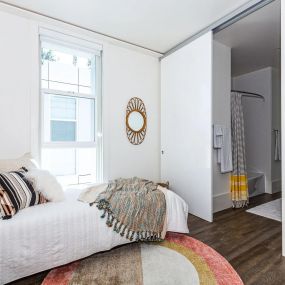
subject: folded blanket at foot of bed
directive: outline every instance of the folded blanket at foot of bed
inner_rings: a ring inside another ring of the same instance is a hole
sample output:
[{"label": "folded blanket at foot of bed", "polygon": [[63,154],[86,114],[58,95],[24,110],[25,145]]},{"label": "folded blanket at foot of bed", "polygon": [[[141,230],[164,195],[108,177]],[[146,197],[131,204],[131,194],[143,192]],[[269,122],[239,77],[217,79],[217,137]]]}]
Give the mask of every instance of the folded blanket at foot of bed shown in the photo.
[{"label": "folded blanket at foot of bed", "polygon": [[90,191],[97,191],[96,187],[89,189],[81,195],[80,200],[89,203],[91,206],[95,204],[103,213],[101,217],[106,219],[107,226],[112,227],[114,231],[130,240],[143,241],[158,241],[163,240],[166,232],[166,201],[164,193],[158,189],[158,185],[156,183],[135,177],[127,179],[120,178],[113,181],[110,181],[105,191],[101,192],[95,200],[90,197]]}]

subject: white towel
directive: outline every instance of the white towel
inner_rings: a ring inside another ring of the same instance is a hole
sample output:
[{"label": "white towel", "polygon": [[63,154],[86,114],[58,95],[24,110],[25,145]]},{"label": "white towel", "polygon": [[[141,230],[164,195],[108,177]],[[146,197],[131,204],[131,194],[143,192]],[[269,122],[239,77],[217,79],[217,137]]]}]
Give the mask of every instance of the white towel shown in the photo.
[{"label": "white towel", "polygon": [[275,144],[274,157],[275,161],[281,161],[281,140],[280,131],[278,130],[274,130],[275,138]]},{"label": "white towel", "polygon": [[230,172],[233,170],[232,157],[232,151],[231,136],[231,132],[230,128],[224,127],[223,130],[223,144],[221,150],[221,173],[225,173]]},{"label": "white towel", "polygon": [[223,143],[223,127],[224,126],[215,124],[213,127],[213,136],[214,134],[213,141],[213,146],[216,150],[217,148],[217,162],[220,163],[221,163],[221,150]]},{"label": "white towel", "polygon": [[218,150],[217,151],[217,161],[220,165],[220,167],[221,173],[225,173],[230,172],[233,170],[232,159],[232,152],[231,137],[231,133],[230,129],[222,125],[216,125],[216,123],[213,127],[213,147]]}]

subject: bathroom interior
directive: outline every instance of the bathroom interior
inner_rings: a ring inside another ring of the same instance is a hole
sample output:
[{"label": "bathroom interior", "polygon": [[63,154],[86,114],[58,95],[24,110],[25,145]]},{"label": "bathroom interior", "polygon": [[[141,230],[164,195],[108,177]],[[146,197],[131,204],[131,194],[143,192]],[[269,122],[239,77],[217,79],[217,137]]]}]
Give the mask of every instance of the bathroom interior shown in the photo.
[{"label": "bathroom interior", "polygon": [[[281,24],[280,9],[281,1],[275,1],[254,12],[225,28],[214,32],[213,63],[214,74],[213,85],[213,124],[224,124],[231,127],[231,120],[230,99],[232,91],[242,91],[242,103],[244,122],[245,152],[249,197],[253,197],[264,193],[273,194],[281,191],[281,61],[280,48],[281,42]],[[213,153],[213,195],[214,213],[230,206],[225,194],[229,188],[229,174],[222,174],[218,167],[215,153]]]}]

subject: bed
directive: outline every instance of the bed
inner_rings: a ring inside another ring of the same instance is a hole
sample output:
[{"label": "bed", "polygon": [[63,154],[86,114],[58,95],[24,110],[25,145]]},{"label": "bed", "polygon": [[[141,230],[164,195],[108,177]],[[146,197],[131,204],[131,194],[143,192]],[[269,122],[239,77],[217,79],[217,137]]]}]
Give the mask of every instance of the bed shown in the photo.
[{"label": "bed", "polygon": [[[82,189],[70,189],[65,192],[66,197],[65,201],[56,203],[52,202],[28,208],[21,211],[10,220],[0,220],[0,231],[1,235],[0,252],[0,284],[4,284],[35,273],[57,267],[88,256],[97,252],[108,250],[116,246],[131,242],[130,241],[116,233],[112,229],[107,227],[104,220],[100,218],[100,213],[96,206],[91,207],[87,204],[77,200]],[[167,231],[185,233],[189,232],[187,224],[188,207],[184,200],[169,189],[166,193],[167,217]]]}]

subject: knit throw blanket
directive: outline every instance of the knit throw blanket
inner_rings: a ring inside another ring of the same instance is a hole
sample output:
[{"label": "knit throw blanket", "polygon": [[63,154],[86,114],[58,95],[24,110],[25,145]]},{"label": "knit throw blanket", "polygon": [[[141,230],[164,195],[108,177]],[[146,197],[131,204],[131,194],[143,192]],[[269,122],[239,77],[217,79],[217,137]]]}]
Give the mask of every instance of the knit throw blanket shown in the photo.
[{"label": "knit throw blanket", "polygon": [[166,217],[166,202],[164,193],[157,189],[157,184],[150,181],[135,177],[128,179],[122,179],[122,178],[109,182],[107,189],[103,192],[99,194],[95,202],[99,210],[103,212],[101,218],[106,218],[106,222],[107,226],[112,227],[114,231],[130,240],[143,241],[159,241],[164,238],[163,234],[164,224]]}]

